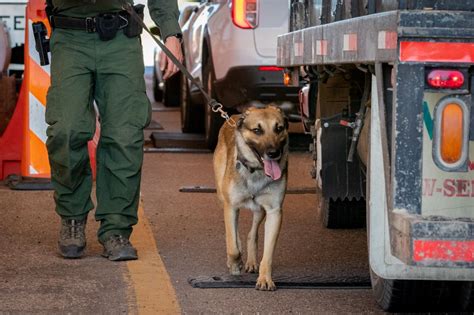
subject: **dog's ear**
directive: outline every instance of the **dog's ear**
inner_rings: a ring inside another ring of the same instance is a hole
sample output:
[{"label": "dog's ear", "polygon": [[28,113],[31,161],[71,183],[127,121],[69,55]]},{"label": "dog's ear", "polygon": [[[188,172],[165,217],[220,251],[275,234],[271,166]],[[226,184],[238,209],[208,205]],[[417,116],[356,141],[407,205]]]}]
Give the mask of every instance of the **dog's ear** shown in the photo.
[{"label": "dog's ear", "polygon": [[283,115],[284,119],[284,123],[285,129],[287,129],[288,131],[289,127],[289,121],[288,117],[284,114]]},{"label": "dog's ear", "polygon": [[242,113],[236,124],[237,125],[237,129],[241,129],[243,125],[243,123],[245,119],[245,115],[243,114]]},{"label": "dog's ear", "polygon": [[243,123],[245,119],[249,113],[249,109],[248,109],[243,113],[241,114],[239,120],[238,118],[237,125],[236,123],[238,130],[239,128],[240,130],[243,125]]}]

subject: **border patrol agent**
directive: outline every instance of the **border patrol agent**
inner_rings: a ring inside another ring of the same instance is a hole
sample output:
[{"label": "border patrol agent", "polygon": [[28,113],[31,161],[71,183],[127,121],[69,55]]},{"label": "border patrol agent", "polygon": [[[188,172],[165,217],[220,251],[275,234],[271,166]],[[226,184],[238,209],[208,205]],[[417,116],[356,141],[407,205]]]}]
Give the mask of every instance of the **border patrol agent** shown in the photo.
[{"label": "border patrol agent", "polygon": [[[95,216],[100,223],[98,234],[99,241],[104,247],[103,256],[115,261],[137,259],[137,252],[128,239],[136,222],[140,191],[141,170],[143,158],[143,129],[149,124],[151,117],[151,107],[146,94],[142,48],[140,38],[141,26],[121,8],[125,2],[132,4],[130,0],[48,0],[47,10],[53,29],[50,41],[51,51],[51,84],[47,97],[46,121],[49,126],[47,130],[47,142],[56,209],[61,218],[61,228],[58,245],[61,255],[66,258],[78,258],[83,255],[86,245],[85,229],[88,213],[94,206],[91,199],[92,175],[86,143],[94,137],[96,122],[96,114],[93,104],[95,100],[98,109],[101,128],[101,136],[97,150],[97,175],[96,182],[97,204]],[[148,0],[150,15],[159,28],[166,45],[178,59],[182,60],[177,0]],[[177,71],[177,67],[163,55],[164,76],[168,77]],[[143,17],[144,5],[134,5],[134,10]]]}]

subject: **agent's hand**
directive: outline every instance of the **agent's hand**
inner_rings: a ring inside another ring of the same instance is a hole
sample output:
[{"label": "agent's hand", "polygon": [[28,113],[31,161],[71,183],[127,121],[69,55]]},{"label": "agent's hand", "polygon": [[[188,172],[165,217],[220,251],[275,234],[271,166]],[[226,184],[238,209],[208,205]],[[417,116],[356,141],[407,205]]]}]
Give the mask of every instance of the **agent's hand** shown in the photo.
[{"label": "agent's hand", "polygon": [[[160,56],[160,68],[162,72],[164,81],[170,77],[174,74],[179,71],[178,67],[175,65],[163,51],[161,51]],[[173,54],[181,63],[183,60],[183,55],[180,40],[174,36],[170,36],[165,40],[165,45]]]}]

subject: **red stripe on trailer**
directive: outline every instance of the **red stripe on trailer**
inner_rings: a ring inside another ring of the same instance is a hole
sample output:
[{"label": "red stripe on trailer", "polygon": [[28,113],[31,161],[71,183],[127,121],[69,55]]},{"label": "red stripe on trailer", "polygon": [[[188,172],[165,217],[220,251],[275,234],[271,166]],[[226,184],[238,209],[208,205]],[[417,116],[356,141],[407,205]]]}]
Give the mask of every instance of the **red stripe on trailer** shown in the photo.
[{"label": "red stripe on trailer", "polygon": [[343,41],[343,51],[357,51],[357,34],[353,33],[349,34],[344,34]]},{"label": "red stripe on trailer", "polygon": [[294,45],[294,53],[295,57],[299,57],[303,56],[304,51],[304,47],[302,42],[295,42]]},{"label": "red stripe on trailer", "polygon": [[474,63],[474,43],[436,42],[414,42],[402,41],[400,44],[400,61],[438,62],[457,62]]},{"label": "red stripe on trailer", "polygon": [[397,47],[397,41],[398,37],[396,32],[388,31],[379,31],[378,34],[378,49],[396,49]]},{"label": "red stripe on trailer", "polygon": [[319,56],[326,56],[327,54],[327,50],[328,44],[327,40],[316,40],[316,55]]},{"label": "red stripe on trailer", "polygon": [[474,262],[474,241],[460,241],[438,240],[414,240],[413,245],[413,249],[414,261],[418,262],[429,261],[438,261],[461,262]]}]

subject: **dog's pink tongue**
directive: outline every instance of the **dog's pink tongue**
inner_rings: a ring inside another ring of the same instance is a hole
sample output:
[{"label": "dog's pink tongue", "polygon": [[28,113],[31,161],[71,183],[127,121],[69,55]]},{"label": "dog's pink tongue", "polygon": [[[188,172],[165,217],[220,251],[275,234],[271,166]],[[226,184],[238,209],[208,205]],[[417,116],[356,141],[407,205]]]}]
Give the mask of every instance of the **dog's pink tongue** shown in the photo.
[{"label": "dog's pink tongue", "polygon": [[265,174],[270,177],[274,180],[278,180],[281,176],[281,170],[279,165],[276,161],[272,160],[263,159]]}]

